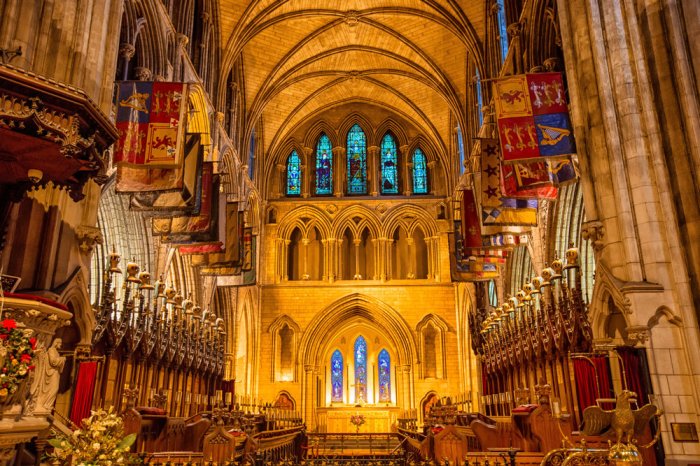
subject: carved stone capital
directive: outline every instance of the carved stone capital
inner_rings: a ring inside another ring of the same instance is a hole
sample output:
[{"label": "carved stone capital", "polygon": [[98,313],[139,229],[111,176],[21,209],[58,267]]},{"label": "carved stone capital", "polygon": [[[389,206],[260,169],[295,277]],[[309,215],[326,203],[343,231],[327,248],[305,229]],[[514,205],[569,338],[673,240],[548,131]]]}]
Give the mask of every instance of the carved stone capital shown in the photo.
[{"label": "carved stone capital", "polygon": [[603,240],[605,233],[605,229],[601,221],[596,220],[592,220],[594,221],[585,222],[582,226],[581,232],[583,239],[590,241],[593,247],[596,252],[601,250],[604,246]]},{"label": "carved stone capital", "polygon": [[647,326],[643,325],[634,325],[626,328],[627,334],[627,338],[628,342],[634,345],[642,345],[649,339],[650,335],[650,330]]},{"label": "carved stone capital", "polygon": [[118,52],[120,57],[130,60],[135,54],[136,50],[134,46],[134,45],[127,43],[121,43]]},{"label": "carved stone capital", "polygon": [[187,35],[181,33],[176,35],[176,38],[178,46],[183,47],[184,47],[189,43],[189,39]]},{"label": "carved stone capital", "polygon": [[151,70],[145,67],[136,67],[134,71],[136,76],[138,80],[145,81],[150,81],[152,78],[153,74]]},{"label": "carved stone capital", "polygon": [[76,231],[76,236],[79,242],[79,247],[82,253],[90,253],[94,248],[95,244],[103,244],[103,237],[101,231],[96,227],[83,225],[79,225]]},{"label": "carved stone capital", "polygon": [[556,71],[559,67],[560,60],[556,57],[552,57],[545,59],[543,63],[544,68],[547,72],[551,72]]}]

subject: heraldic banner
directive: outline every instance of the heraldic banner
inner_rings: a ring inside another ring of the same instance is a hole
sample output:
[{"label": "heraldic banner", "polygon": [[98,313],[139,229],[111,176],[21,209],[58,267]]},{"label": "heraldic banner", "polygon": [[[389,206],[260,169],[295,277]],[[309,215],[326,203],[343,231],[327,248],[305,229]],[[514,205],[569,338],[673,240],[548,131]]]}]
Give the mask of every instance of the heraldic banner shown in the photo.
[{"label": "heraldic banner", "polygon": [[561,73],[536,73],[530,74],[511,76],[494,81],[493,90],[500,139],[503,150],[503,157],[505,161],[528,159],[539,157],[562,156],[575,153],[575,147]]},{"label": "heraldic banner", "polygon": [[182,147],[186,122],[185,116],[187,108],[187,83],[127,81],[119,83],[117,99],[117,115],[116,124],[119,134],[114,153],[114,163],[121,165],[148,168],[178,168],[182,162]]},{"label": "heraldic banner", "polygon": [[499,145],[496,139],[481,139],[482,152],[481,157],[481,200],[482,214],[481,218],[483,226],[494,225],[513,225],[536,226],[538,201],[534,199],[517,199],[505,197],[501,190],[501,178]]}]

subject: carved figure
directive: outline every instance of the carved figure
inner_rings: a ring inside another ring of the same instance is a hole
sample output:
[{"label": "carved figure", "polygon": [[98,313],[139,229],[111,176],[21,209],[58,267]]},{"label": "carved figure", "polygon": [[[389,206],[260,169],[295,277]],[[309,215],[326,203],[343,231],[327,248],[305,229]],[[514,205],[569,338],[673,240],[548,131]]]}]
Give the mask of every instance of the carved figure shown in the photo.
[{"label": "carved figure", "polygon": [[615,434],[617,443],[620,443],[624,435],[626,438],[626,442],[630,443],[633,435],[640,435],[649,421],[655,414],[657,410],[656,406],[648,404],[637,410],[630,409],[630,399],[637,395],[629,390],[623,390],[616,398],[616,406],[614,410],[604,410],[597,406],[590,406],[585,409],[583,415],[584,420],[583,433],[586,435],[599,435],[610,428]]},{"label": "carved figure", "polygon": [[62,344],[61,338],[56,338],[48,350],[43,347],[36,349],[36,365],[35,374],[32,385],[30,389],[30,411],[37,413],[51,413],[54,406],[59,388],[61,373],[65,365],[66,357],[59,354]]}]

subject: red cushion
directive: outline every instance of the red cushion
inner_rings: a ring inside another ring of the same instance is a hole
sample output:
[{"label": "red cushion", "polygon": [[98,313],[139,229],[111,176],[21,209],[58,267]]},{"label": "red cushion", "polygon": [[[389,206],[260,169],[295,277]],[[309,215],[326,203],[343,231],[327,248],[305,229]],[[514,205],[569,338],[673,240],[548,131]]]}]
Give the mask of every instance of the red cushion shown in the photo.
[{"label": "red cushion", "polygon": [[152,407],[141,406],[136,408],[136,409],[140,414],[153,415],[165,415],[166,411],[162,408]]},{"label": "red cushion", "polygon": [[39,296],[27,294],[15,293],[4,293],[4,297],[11,298],[31,300],[43,303],[59,309],[61,310],[68,311],[67,306],[50,299]]},{"label": "red cushion", "polygon": [[529,413],[535,410],[539,405],[535,404],[527,404],[525,405],[521,405],[517,407],[512,410],[513,413]]}]

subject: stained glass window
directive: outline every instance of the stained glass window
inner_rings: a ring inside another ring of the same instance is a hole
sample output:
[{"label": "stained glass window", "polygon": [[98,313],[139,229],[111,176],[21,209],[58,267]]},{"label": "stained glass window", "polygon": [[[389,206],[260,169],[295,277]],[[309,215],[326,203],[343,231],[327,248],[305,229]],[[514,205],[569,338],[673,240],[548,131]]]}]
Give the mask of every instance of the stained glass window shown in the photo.
[{"label": "stained glass window", "polygon": [[355,124],[348,133],[347,138],[347,170],[348,194],[367,194],[366,154],[366,138],[365,134],[359,125]]},{"label": "stained glass window", "polygon": [[397,147],[395,139],[391,134],[387,133],[383,138],[381,144],[381,190],[382,194],[398,194],[397,164]]},{"label": "stained glass window", "polygon": [[508,41],[506,19],[504,0],[497,0],[498,9],[497,14],[498,36],[501,52],[501,61],[504,62],[506,58],[508,51]]},{"label": "stained glass window", "polygon": [[477,115],[479,128],[483,123],[483,115],[482,111],[483,105],[483,98],[482,91],[480,74],[477,68],[475,76],[475,82],[477,106]]},{"label": "stained glass window", "polygon": [[286,192],[288,196],[296,196],[300,195],[301,189],[301,161],[296,151],[292,151],[287,160],[287,187]]},{"label": "stained glass window", "polygon": [[378,356],[378,370],[379,392],[379,402],[391,402],[391,370],[390,355],[386,349],[382,349]]},{"label": "stained glass window", "polygon": [[343,357],[340,351],[336,349],[332,354],[331,359],[331,384],[332,388],[331,399],[334,402],[343,402]]},{"label": "stained glass window", "polygon": [[255,129],[253,129],[250,140],[249,150],[248,165],[248,170],[249,178],[252,180],[254,176],[254,166],[255,160],[256,142]]},{"label": "stained glass window", "polygon": [[367,361],[366,357],[367,349],[367,344],[365,339],[363,336],[359,336],[356,340],[354,345],[355,365],[355,394],[356,402],[361,403],[367,403]]},{"label": "stained glass window", "polygon": [[420,148],[416,148],[413,154],[413,190],[414,194],[425,194],[428,192],[427,181],[427,169],[425,156]]},{"label": "stained glass window", "polygon": [[461,131],[461,127],[457,124],[457,141],[460,160],[460,174],[464,172],[465,167],[464,165],[465,159],[465,155],[463,137]]},{"label": "stained glass window", "polygon": [[332,194],[333,185],[332,184],[332,159],[333,157],[331,143],[326,134],[321,134],[316,147],[316,180],[315,191],[317,195],[327,195]]}]

